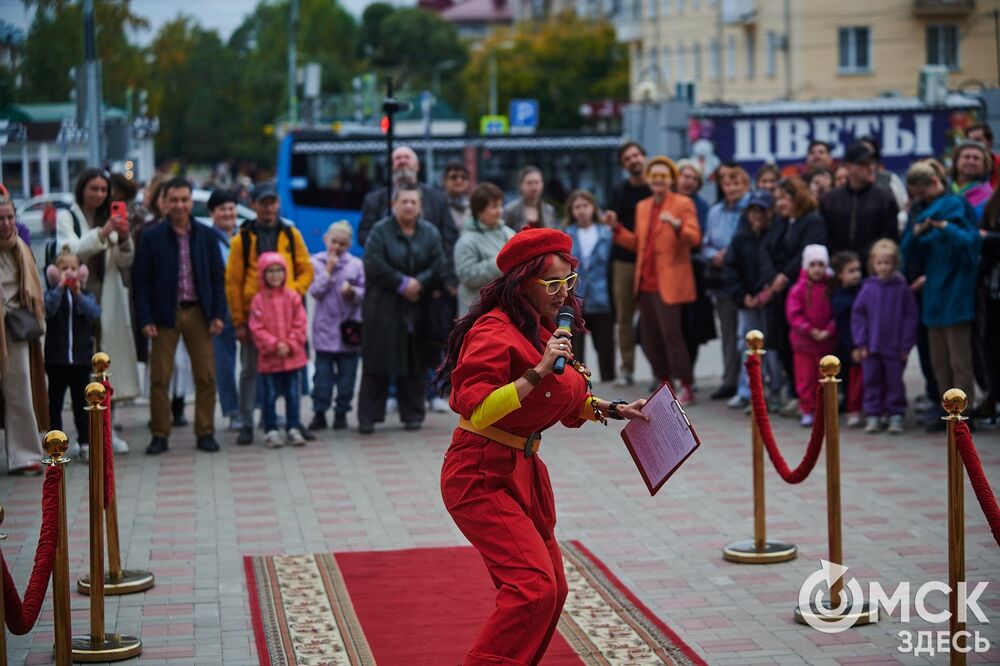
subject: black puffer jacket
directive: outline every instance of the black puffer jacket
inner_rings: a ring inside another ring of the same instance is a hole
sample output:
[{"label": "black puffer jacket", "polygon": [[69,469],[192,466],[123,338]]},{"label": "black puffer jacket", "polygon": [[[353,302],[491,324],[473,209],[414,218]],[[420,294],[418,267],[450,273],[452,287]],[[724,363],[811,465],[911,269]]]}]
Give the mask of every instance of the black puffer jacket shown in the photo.
[{"label": "black puffer jacket", "polygon": [[873,243],[882,238],[898,240],[898,205],[891,192],[877,185],[870,185],[857,191],[846,186],[832,190],[822,200],[820,212],[827,225],[828,248],[831,256],[840,251],[849,250],[856,252],[862,259],[862,264],[866,266],[868,253]]}]

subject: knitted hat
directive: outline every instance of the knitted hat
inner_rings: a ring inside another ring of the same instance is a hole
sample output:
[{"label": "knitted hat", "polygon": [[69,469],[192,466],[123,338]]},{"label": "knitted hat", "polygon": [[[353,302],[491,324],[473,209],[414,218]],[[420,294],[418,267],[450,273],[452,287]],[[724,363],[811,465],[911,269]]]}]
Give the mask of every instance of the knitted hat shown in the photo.
[{"label": "knitted hat", "polygon": [[810,244],[803,249],[802,256],[802,268],[807,269],[811,263],[818,261],[822,261],[825,265],[829,265],[829,253],[826,246],[818,244]]},{"label": "knitted hat", "polygon": [[513,236],[500,251],[496,259],[496,265],[505,274],[518,265],[545,254],[556,253],[560,252],[568,254],[572,251],[572,240],[566,233],[560,230],[545,228],[525,228]]}]

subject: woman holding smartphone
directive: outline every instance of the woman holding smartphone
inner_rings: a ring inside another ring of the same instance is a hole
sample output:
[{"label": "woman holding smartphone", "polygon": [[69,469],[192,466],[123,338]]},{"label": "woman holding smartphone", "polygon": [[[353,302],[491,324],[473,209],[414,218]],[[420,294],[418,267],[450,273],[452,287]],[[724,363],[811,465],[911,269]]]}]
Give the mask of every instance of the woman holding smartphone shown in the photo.
[{"label": "woman holding smartphone", "polygon": [[[100,323],[95,332],[96,349],[108,353],[112,360],[114,375],[115,401],[137,398],[140,392],[127,289],[123,279],[123,271],[132,265],[135,253],[124,202],[113,208],[110,195],[111,184],[109,174],[101,169],[89,168],[81,173],[75,187],[75,202],[69,210],[60,211],[56,226],[57,255],[65,250],[77,255],[89,268],[88,289],[97,298],[102,310]],[[129,446],[124,441],[115,437],[115,451],[126,452]]]}]

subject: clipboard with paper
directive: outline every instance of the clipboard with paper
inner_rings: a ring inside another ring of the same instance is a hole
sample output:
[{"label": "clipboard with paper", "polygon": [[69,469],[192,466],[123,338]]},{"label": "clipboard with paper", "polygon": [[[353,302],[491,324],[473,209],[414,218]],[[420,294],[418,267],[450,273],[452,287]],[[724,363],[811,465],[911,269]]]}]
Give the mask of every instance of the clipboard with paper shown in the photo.
[{"label": "clipboard with paper", "polygon": [[685,411],[678,401],[669,383],[665,383],[650,396],[641,411],[651,418],[648,422],[634,418],[623,428],[621,435],[652,497],[700,445],[700,441]]}]

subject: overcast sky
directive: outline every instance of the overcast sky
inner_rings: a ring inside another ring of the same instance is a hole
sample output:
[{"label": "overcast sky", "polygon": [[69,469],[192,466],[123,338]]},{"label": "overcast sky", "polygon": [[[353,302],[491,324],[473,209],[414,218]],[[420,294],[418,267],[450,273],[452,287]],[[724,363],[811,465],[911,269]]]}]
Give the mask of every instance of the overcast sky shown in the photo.
[{"label": "overcast sky", "polygon": [[[136,40],[143,44],[148,43],[160,25],[180,14],[192,16],[204,27],[217,30],[225,41],[239,25],[247,14],[253,11],[259,0],[131,0],[131,5],[134,13],[147,18],[151,25],[151,30],[144,35],[137,35]],[[31,21],[31,15],[25,11],[22,0],[0,0],[0,18],[27,31]],[[359,16],[371,0],[339,0],[354,16]],[[391,0],[393,4],[413,4]]]}]

